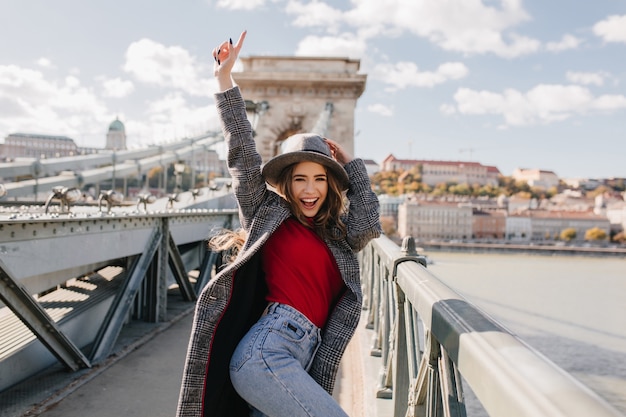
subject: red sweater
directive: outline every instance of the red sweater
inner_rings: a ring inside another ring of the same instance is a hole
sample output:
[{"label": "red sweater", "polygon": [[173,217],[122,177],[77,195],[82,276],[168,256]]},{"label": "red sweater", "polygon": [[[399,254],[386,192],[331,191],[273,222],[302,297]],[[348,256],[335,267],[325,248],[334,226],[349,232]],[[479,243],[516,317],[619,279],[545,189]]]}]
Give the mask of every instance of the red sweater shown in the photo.
[{"label": "red sweater", "polygon": [[264,246],[262,255],[263,267],[268,288],[267,301],[283,303],[295,308],[303,314],[314,324],[320,328],[324,327],[334,302],[344,288],[344,284],[334,257],[322,239],[311,229],[302,225],[299,221],[292,217],[283,222]]}]

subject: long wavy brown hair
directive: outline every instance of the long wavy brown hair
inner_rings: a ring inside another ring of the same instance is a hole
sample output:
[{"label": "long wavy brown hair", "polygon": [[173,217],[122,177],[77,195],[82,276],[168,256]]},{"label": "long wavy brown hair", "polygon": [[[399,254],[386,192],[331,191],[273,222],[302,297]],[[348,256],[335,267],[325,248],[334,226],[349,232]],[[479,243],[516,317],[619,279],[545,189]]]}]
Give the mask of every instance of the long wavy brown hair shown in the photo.
[{"label": "long wavy brown hair", "polygon": [[[341,218],[346,209],[345,197],[336,178],[326,170],[328,186],[327,197],[314,218],[312,226],[308,221],[297,203],[297,197],[293,194],[292,181],[293,172],[297,163],[288,166],[282,171],[276,186],[276,190],[287,202],[294,217],[306,227],[311,228],[323,239],[338,240],[345,238],[347,232],[346,227]],[[235,230],[225,230],[209,239],[209,248],[214,251],[228,251],[230,255],[228,259],[232,260],[237,256],[247,237],[246,232],[242,229]]]}]

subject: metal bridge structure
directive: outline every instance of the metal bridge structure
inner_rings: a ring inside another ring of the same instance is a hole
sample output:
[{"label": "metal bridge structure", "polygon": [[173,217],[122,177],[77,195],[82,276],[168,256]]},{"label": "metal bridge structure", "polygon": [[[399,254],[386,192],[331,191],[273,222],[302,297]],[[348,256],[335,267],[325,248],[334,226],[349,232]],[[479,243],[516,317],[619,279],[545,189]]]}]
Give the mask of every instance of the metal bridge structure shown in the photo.
[{"label": "metal bridge structure", "polygon": [[121,179],[125,182],[128,177],[140,177],[156,167],[166,167],[179,161],[195,160],[199,156],[205,157],[215,146],[223,141],[222,134],[214,131],[196,137],[183,139],[172,143],[135,150],[124,150],[118,151],[104,150],[96,154],[46,159],[22,158],[17,161],[0,163],[0,177],[5,179],[3,186],[7,198],[22,198],[52,191],[54,187],[81,188],[88,184],[97,184],[106,181]]},{"label": "metal bridge structure", "polygon": [[[155,202],[155,210],[147,212],[117,206],[108,212],[75,208],[72,213],[0,217],[0,350],[0,393],[59,364],[69,373],[96,366],[106,360],[123,328],[137,322],[157,323],[167,319],[168,297],[174,292],[191,308],[198,293],[219,267],[221,256],[207,249],[206,238],[219,230],[237,226],[237,212],[230,191],[225,187],[207,194],[203,200],[185,199],[188,203]],[[598,396],[461,297],[428,271],[425,259],[416,253],[412,239],[406,238],[401,247],[384,236],[370,244],[360,255],[365,302],[366,326],[376,334],[369,354],[381,357],[383,365],[371,394],[390,402],[393,416],[467,416],[464,389],[471,389],[490,416],[616,416],[621,415]]]}]

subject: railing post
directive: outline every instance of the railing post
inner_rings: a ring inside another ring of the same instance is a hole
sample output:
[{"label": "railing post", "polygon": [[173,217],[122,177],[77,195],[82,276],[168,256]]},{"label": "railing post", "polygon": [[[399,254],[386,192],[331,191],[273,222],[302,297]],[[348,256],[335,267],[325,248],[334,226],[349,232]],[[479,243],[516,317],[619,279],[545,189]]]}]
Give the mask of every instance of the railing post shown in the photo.
[{"label": "railing post", "polygon": [[406,323],[405,310],[405,295],[394,280],[394,290],[396,293],[396,314],[395,335],[394,355],[393,378],[393,389],[396,395],[393,395],[394,405],[394,416],[405,416],[407,411],[408,393],[409,395],[411,376],[409,375],[408,352]]},{"label": "railing post", "polygon": [[371,327],[367,327],[374,330],[374,334],[370,354],[375,357],[381,357],[382,353],[381,343],[382,335],[380,334],[381,330],[381,317],[383,313],[383,305],[382,307],[383,300],[381,295],[384,282],[384,272],[385,266],[378,260],[373,276],[372,283],[372,306],[370,314],[371,320]]},{"label": "railing post", "polygon": [[392,276],[395,280],[397,273],[397,266],[401,263],[407,261],[413,261],[419,263],[426,268],[427,266],[427,261],[425,257],[418,254],[415,244],[415,239],[411,236],[407,236],[403,238],[400,250],[403,255],[394,260],[393,267]]},{"label": "railing post", "polygon": [[379,354],[384,365],[381,370],[380,379],[380,385],[376,395],[379,398],[383,398],[388,399],[392,398],[392,370],[394,358],[393,352],[395,331],[393,328],[395,325],[395,304],[392,283],[392,277],[387,269],[386,274],[379,279],[379,309],[378,311],[377,342],[379,349]]},{"label": "railing post", "polygon": [[[406,330],[406,322],[404,302],[404,293],[398,287],[396,283],[397,266],[403,262],[410,261],[419,263],[426,267],[426,258],[417,254],[414,239],[409,236],[403,239],[400,256],[394,259],[383,280],[381,278],[381,299],[380,318],[381,328],[378,332],[379,340],[386,340],[388,343],[381,343],[383,364],[381,375],[381,386],[377,391],[377,398],[394,398],[394,415],[403,417],[406,413],[411,376],[409,374],[408,349],[417,349],[417,346],[408,346]],[[395,390],[396,396],[392,395]]]}]

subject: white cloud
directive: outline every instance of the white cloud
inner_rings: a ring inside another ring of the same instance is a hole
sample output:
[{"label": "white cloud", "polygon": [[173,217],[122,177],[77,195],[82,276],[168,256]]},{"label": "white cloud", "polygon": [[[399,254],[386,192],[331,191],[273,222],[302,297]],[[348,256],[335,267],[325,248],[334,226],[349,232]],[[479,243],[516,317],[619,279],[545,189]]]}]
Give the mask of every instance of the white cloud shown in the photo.
[{"label": "white cloud", "polygon": [[65,79],[66,86],[70,88],[76,88],[80,86],[80,80],[75,76],[66,76]]},{"label": "white cloud", "polygon": [[567,71],[566,76],[567,80],[573,83],[587,85],[594,85],[601,86],[604,84],[604,80],[608,77],[608,74],[604,72],[594,72],[596,73],[588,72],[581,72]]},{"label": "white cloud", "polygon": [[326,36],[322,37],[316,36],[308,36],[301,40],[295,54],[297,56],[327,56],[340,57],[359,58],[364,56],[367,46],[364,40],[352,34],[346,33],[336,36]]},{"label": "white cloud", "polygon": [[583,115],[598,111],[614,111],[626,109],[626,97],[622,95],[606,95],[595,97],[587,88],[573,85],[550,85],[540,84],[525,93],[509,88],[502,93],[496,93],[488,91],[477,91],[466,88],[460,88],[454,96],[456,103],[456,111],[462,114],[471,115],[498,115],[503,117],[506,126],[520,126],[544,124],[565,120],[575,115]]},{"label": "white cloud", "polygon": [[626,15],[621,16],[613,15],[597,23],[593,27],[593,33],[602,38],[607,42],[621,42],[626,43]]},{"label": "white cloud", "polygon": [[621,109],[626,108],[626,96],[620,95],[604,95],[597,98],[594,103],[594,109],[608,111],[612,111],[616,109]]},{"label": "white cloud", "polygon": [[102,86],[104,90],[103,95],[106,97],[121,98],[126,97],[130,94],[135,90],[134,84],[128,80],[122,80],[120,77],[112,79],[102,79]]},{"label": "white cloud", "polygon": [[410,87],[433,87],[451,80],[457,80],[466,77],[469,72],[468,68],[462,63],[458,62],[451,62],[442,64],[434,71],[420,71],[417,65],[412,62],[399,62],[394,65],[390,64],[380,64],[375,67],[372,74],[372,78],[377,79],[392,86],[386,90],[394,91]]},{"label": "white cloud", "polygon": [[[495,1],[473,0],[387,0],[383,2],[378,0],[351,0],[352,8],[344,11],[332,7],[326,2],[314,0],[304,4],[301,0],[289,0],[285,10],[288,14],[296,16],[292,24],[298,27],[318,27],[326,29],[328,33],[338,33],[340,25],[344,23],[356,28],[360,38],[364,40],[383,36],[393,38],[400,36],[404,31],[427,39],[444,49],[469,54],[483,54],[492,53],[505,58],[513,58],[541,50],[541,43],[537,40],[512,32],[513,28],[530,19],[520,0],[501,0]],[[561,42],[567,42],[550,47],[571,47],[571,42],[576,38],[568,37]]]},{"label": "white cloud", "polygon": [[55,68],[51,61],[48,58],[42,57],[37,60],[37,65],[43,68]]},{"label": "white cloud", "polygon": [[252,10],[261,6],[265,5],[266,0],[218,0],[216,4],[217,7],[232,10]]},{"label": "white cloud", "polygon": [[378,103],[378,104],[369,105],[367,108],[368,111],[374,113],[387,117],[393,116],[393,108],[386,106],[382,104]]},{"label": "white cloud", "polygon": [[195,57],[191,56],[185,49],[177,46],[168,47],[148,39],[142,39],[131,44],[126,51],[126,61],[122,69],[134,76],[140,82],[166,87],[180,89],[191,95],[206,96],[212,84],[207,80],[201,78],[199,71],[206,67],[198,63]]},{"label": "white cloud", "polygon": [[456,113],[456,108],[455,106],[450,104],[445,103],[441,105],[439,109],[442,114],[448,115],[452,115]]},{"label": "white cloud", "polygon": [[521,0],[499,0],[500,8],[485,4],[480,0],[391,0],[383,2],[374,0],[353,0],[354,8],[343,15],[347,23],[362,28],[368,28],[368,36],[379,36],[390,31],[406,31],[428,39],[444,49],[469,54],[479,54],[492,53],[502,57],[511,58],[538,51],[541,46],[540,41],[508,31],[531,18],[523,8]]},{"label": "white cloud", "polygon": [[548,42],[546,45],[546,49],[551,52],[560,52],[565,50],[574,49],[578,48],[583,41],[572,35],[566,34],[562,38],[559,42]]},{"label": "white cloud", "polygon": [[148,104],[146,122],[127,123],[127,131],[133,130],[139,137],[143,137],[149,143],[156,142],[155,138],[175,138],[196,136],[212,128],[216,129],[219,125],[214,105],[210,104],[199,106],[195,106],[189,103],[181,93],[177,92],[168,94],[160,99]]},{"label": "white cloud", "polygon": [[0,132],[14,132],[41,133],[65,135],[81,135],[93,132],[95,127],[102,132],[107,124],[110,117],[105,106],[96,94],[89,88],[83,87],[79,79],[74,76],[67,76],[61,81],[47,79],[41,72],[12,65],[0,66],[0,112],[4,117],[0,119]]},{"label": "white cloud", "polygon": [[326,27],[330,33],[335,33],[338,31],[338,26],[342,19],[342,12],[334,8],[323,2],[317,1],[312,1],[305,4],[296,0],[289,0],[285,10],[287,14],[297,16],[291,23],[297,27]]}]

